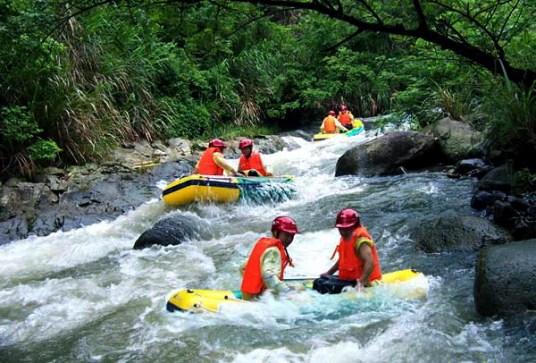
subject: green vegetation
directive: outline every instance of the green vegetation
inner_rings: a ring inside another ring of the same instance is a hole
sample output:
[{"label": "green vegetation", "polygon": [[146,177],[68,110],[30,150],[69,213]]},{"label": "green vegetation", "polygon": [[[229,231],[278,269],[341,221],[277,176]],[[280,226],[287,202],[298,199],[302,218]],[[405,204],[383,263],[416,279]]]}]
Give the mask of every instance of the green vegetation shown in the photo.
[{"label": "green vegetation", "polygon": [[536,190],[536,173],[532,173],[528,168],[523,168],[513,174],[512,179],[512,188],[515,193],[521,194],[532,191]]},{"label": "green vegetation", "polygon": [[357,117],[391,114],[411,121],[416,129],[448,115],[490,132],[490,139],[503,148],[520,147],[525,152],[534,151],[536,144],[535,93],[533,80],[536,69],[535,5],[528,1],[358,1],[297,2],[291,7],[277,6],[269,0],[247,1],[79,1],[74,5],[58,1],[0,0],[0,66],[0,167],[3,180],[17,171],[31,178],[39,168],[52,162],[83,163],[105,157],[110,149],[122,143],[142,139],[181,137],[205,140],[215,136],[224,137],[250,136],[319,122],[326,112],[345,102]]}]

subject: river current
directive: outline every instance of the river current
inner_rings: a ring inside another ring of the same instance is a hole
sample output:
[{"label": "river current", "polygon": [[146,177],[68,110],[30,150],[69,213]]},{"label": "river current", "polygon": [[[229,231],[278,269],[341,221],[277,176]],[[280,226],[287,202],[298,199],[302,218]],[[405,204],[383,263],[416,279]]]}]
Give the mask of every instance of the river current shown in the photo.
[{"label": "river current", "polygon": [[[161,200],[153,200],[118,218],[67,232],[58,232],[45,237],[32,237],[0,246],[0,362],[394,362],[536,362],[536,339],[519,324],[511,326],[499,318],[483,318],[476,313],[473,298],[474,265],[478,254],[450,252],[427,254],[419,250],[409,236],[408,226],[452,214],[474,215],[470,202],[475,180],[451,180],[442,172],[424,172],[391,177],[366,178],[351,176],[334,178],[335,163],[345,150],[374,136],[367,134],[339,141],[329,140],[315,144],[299,139],[300,148],[264,156],[278,174],[295,175],[298,194],[295,198],[281,203],[212,205],[195,205],[179,208],[166,207]],[[288,250],[297,267],[287,269],[287,277],[312,277],[326,271],[333,262],[330,258],[339,236],[333,225],[336,214],[341,208],[355,208],[375,240],[384,272],[412,268],[428,275],[430,288],[427,299],[401,300],[388,297],[341,302],[328,296],[314,296],[309,292],[298,293],[290,299],[275,299],[267,295],[251,309],[231,309],[220,314],[168,313],[165,308],[166,299],[173,290],[184,287],[216,289],[239,289],[241,279],[238,270],[258,238],[268,235],[271,222],[276,215],[291,215],[301,231]],[[159,220],[173,215],[184,215],[201,229],[200,237],[177,246],[158,247],[137,251],[131,249],[139,235]],[[160,188],[170,181],[161,181]]]}]

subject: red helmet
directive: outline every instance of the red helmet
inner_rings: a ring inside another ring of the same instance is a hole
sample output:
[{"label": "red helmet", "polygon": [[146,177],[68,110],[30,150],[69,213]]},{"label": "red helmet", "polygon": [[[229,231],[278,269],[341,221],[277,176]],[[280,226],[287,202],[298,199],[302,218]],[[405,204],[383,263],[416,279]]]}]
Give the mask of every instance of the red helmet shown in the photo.
[{"label": "red helmet", "polygon": [[327,113],[330,115],[335,116],[336,115],[335,111],[331,110]]},{"label": "red helmet", "polygon": [[341,105],[340,108],[341,111],[345,111],[349,109],[348,108],[346,105]]},{"label": "red helmet", "polygon": [[221,139],[217,138],[216,138],[209,142],[209,147],[216,147],[225,148],[225,144]]},{"label": "red helmet", "polygon": [[244,138],[239,143],[238,147],[241,151],[244,148],[248,147],[252,147],[253,146],[253,142],[250,139]]},{"label": "red helmet", "polygon": [[280,231],[292,234],[296,234],[300,233],[298,230],[296,222],[290,217],[284,216],[278,216],[273,220],[272,225],[272,232],[275,231]]},{"label": "red helmet", "polygon": [[360,223],[360,217],[357,211],[356,211],[352,209],[343,209],[337,215],[335,227],[338,228],[347,228],[359,225]]}]

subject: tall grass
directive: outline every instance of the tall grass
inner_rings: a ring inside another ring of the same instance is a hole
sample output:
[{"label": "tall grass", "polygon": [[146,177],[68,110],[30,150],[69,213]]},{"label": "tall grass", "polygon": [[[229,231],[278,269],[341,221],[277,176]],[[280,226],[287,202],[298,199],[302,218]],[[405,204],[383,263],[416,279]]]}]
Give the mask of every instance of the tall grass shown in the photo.
[{"label": "tall grass", "polygon": [[152,122],[158,112],[158,106],[153,97],[151,75],[154,71],[151,64],[144,59],[144,51],[135,49],[129,53],[129,57],[121,58],[114,57],[103,37],[88,35],[82,24],[75,19],[71,19],[69,26],[63,29],[58,38],[66,46],[67,54],[57,60],[62,66],[63,71],[56,74],[49,79],[49,97],[45,102],[41,117],[46,120],[46,132],[53,135],[69,160],[79,163],[105,156],[110,147],[140,138],[151,140],[157,135],[159,125]]},{"label": "tall grass", "polygon": [[526,146],[536,151],[536,83],[527,89],[518,87],[506,80],[503,84],[498,84],[491,92],[487,100],[486,107],[487,112],[490,116],[490,135],[495,142],[502,147],[511,148]]}]

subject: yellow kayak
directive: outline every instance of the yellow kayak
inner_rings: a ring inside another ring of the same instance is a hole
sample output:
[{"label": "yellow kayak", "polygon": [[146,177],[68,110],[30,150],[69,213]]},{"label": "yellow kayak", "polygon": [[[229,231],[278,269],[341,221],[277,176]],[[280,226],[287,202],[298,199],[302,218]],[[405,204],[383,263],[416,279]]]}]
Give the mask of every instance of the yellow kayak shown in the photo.
[{"label": "yellow kayak", "polygon": [[193,174],[180,178],[167,185],[163,191],[162,198],[166,204],[177,206],[184,205],[194,202],[205,202],[228,203],[235,202],[241,199],[247,199],[259,202],[267,200],[278,201],[288,199],[295,191],[291,184],[295,179],[291,176],[269,177],[235,177]]},{"label": "yellow kayak", "polygon": [[333,138],[336,137],[350,137],[355,136],[359,134],[364,131],[364,126],[361,120],[357,119],[355,119],[352,123],[353,125],[353,129],[343,133],[335,133],[331,134],[327,133],[319,133],[314,135],[313,137],[313,141],[320,141]]},{"label": "yellow kayak", "polygon": [[[218,312],[223,306],[231,304],[252,304],[252,302],[242,300],[242,293],[238,290],[213,290],[191,289],[181,289],[173,292],[167,302],[166,309],[171,312],[178,311],[197,312]],[[401,299],[410,299],[426,297],[428,293],[428,279],[423,273],[410,269],[405,269],[383,274],[380,283],[372,287],[365,288],[366,294],[362,295],[348,294],[341,294],[341,296],[373,297],[375,289],[385,288],[394,296]],[[287,279],[286,282],[290,285],[300,285],[312,290],[312,285],[313,279]]]}]

